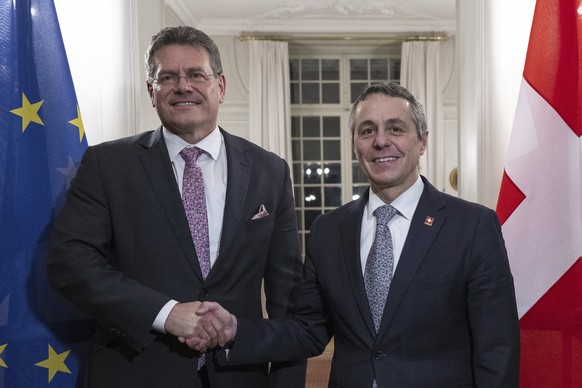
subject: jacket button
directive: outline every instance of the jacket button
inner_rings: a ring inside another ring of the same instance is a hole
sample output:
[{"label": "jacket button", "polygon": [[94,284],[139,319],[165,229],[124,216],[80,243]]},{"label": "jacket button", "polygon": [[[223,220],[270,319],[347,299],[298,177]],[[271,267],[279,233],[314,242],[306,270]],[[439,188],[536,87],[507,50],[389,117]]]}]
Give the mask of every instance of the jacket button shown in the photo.
[{"label": "jacket button", "polygon": [[378,351],[374,352],[374,359],[377,360],[381,360],[384,356],[384,355],[381,351]]},{"label": "jacket button", "polygon": [[209,294],[208,289],[204,288],[202,290],[201,288],[200,295],[203,297],[207,297]]}]

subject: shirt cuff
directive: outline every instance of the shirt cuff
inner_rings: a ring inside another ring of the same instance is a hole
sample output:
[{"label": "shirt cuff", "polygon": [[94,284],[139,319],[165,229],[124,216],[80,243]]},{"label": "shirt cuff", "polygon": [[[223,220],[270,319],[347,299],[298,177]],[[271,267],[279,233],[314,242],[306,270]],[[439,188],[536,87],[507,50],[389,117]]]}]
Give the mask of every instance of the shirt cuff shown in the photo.
[{"label": "shirt cuff", "polygon": [[180,302],[174,300],[170,300],[165,304],[157,315],[152,325],[153,329],[157,331],[165,334],[165,323],[168,317],[170,312],[175,305]]}]

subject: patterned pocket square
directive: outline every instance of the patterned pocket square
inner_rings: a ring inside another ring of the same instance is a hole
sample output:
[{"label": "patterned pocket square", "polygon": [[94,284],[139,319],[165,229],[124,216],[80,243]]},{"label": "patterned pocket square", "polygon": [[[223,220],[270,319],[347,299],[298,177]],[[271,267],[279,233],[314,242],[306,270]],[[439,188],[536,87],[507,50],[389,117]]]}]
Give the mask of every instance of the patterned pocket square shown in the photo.
[{"label": "patterned pocket square", "polygon": [[259,208],[258,213],[254,215],[251,219],[253,220],[265,217],[269,215],[269,214],[264,205],[262,203]]}]

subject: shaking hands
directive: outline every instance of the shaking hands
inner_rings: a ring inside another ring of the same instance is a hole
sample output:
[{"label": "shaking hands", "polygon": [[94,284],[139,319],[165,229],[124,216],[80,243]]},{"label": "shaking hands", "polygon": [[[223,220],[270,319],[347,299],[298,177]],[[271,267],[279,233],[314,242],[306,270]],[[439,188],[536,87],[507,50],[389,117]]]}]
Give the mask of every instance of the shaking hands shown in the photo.
[{"label": "shaking hands", "polygon": [[215,302],[197,302],[180,303],[174,306],[166,320],[165,331],[178,337],[179,341],[185,344],[192,349],[202,353],[218,346],[222,347],[233,340],[236,335],[237,325],[237,321],[235,316],[231,314],[219,304]]}]

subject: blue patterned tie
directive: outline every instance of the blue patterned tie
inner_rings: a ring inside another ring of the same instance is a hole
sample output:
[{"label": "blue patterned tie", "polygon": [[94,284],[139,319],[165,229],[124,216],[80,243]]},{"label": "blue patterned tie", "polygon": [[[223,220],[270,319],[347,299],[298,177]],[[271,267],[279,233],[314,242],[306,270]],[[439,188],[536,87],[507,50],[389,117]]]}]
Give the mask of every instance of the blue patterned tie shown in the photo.
[{"label": "blue patterned tie", "polygon": [[370,250],[366,264],[364,274],[364,280],[366,292],[373,318],[376,331],[377,333],[382,319],[383,312],[391,282],[394,262],[393,247],[392,237],[388,225],[389,221],[399,212],[393,207],[389,205],[383,205],[375,210],[373,214],[376,218],[376,231],[374,241]]},{"label": "blue patterned tie", "polygon": [[[203,173],[197,163],[197,159],[204,152],[196,147],[189,147],[182,150],[180,154],[186,163],[184,170],[182,186],[182,192],[183,202],[191,234],[203,277],[206,278],[211,268],[209,248],[209,241],[208,220],[205,196]],[[205,365],[205,354],[202,354],[198,361],[198,371]]]}]

